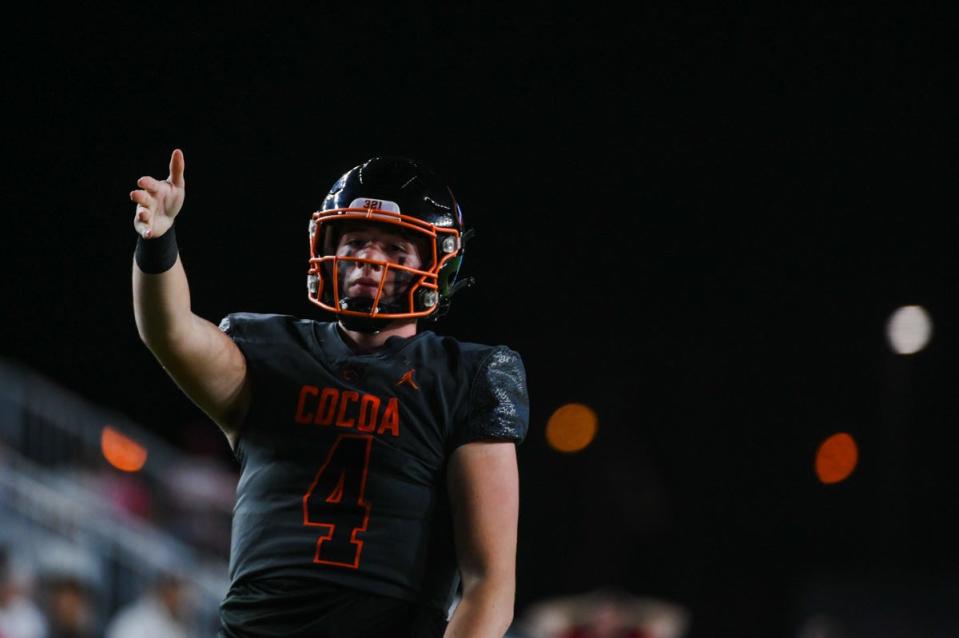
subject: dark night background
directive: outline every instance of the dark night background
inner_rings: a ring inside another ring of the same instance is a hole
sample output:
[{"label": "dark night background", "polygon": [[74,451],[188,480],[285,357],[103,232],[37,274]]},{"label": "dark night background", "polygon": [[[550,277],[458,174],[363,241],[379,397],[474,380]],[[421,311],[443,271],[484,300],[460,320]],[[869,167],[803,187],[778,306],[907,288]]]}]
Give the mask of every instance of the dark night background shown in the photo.
[{"label": "dark night background", "polygon": [[[956,292],[957,15],[944,4],[890,11],[868,4],[821,8],[733,4],[694,8],[665,3],[616,11],[599,6],[413,3],[385,6],[348,3],[305,9],[89,6],[33,11],[7,20],[2,44],[4,131],[4,355],[179,442],[185,429],[214,427],[175,387],[136,336],[130,289],[134,206],[127,197],[141,174],[165,179],[174,147],[185,153],[187,198],[176,225],[196,313],[213,320],[238,310],[314,315],[305,295],[307,221],[339,174],[377,153],[420,157],[447,177],[477,235],[463,264],[479,284],[457,297],[448,318],[430,329],[471,341],[509,344],[525,357],[532,401],[531,435],[520,449],[522,492],[517,610],[548,597],[611,585],[685,604],[693,613],[692,635],[791,636],[822,583],[876,583],[932,597],[957,585],[957,511]],[[586,402],[600,414],[599,436],[582,454],[551,452],[542,434],[551,412],[568,401]],[[885,323],[895,307],[923,304],[936,326],[929,349],[901,358],[885,345]],[[851,432],[860,445],[860,464],[848,481],[824,487],[812,471],[817,445],[837,430]]]}]

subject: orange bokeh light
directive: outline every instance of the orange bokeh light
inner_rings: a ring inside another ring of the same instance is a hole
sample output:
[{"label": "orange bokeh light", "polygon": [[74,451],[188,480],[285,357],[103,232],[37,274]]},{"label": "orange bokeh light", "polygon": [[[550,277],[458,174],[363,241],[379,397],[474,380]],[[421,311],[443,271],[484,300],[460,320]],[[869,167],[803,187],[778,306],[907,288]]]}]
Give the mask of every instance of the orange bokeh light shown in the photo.
[{"label": "orange bokeh light", "polygon": [[853,472],[858,462],[858,451],[856,443],[852,436],[847,433],[841,432],[828,437],[820,446],[816,454],[815,467],[817,475],[822,483],[829,484],[841,482]]},{"label": "orange bokeh light", "polygon": [[147,450],[134,440],[122,434],[110,426],[104,426],[101,435],[101,447],[104,458],[114,467],[125,472],[135,472],[140,470],[145,464],[147,457]]},{"label": "orange bokeh light", "polygon": [[550,418],[546,427],[546,438],[549,445],[555,450],[568,453],[577,452],[588,446],[594,440],[598,427],[598,419],[595,411],[583,404],[575,403],[569,403],[556,410]]}]

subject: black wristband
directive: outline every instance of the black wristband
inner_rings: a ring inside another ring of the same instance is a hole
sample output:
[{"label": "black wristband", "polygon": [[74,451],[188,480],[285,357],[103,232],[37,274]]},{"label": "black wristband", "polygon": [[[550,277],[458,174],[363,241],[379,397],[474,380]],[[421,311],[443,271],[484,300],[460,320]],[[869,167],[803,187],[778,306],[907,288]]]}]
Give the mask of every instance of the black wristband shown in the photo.
[{"label": "black wristband", "polygon": [[149,274],[158,274],[168,271],[177,262],[178,250],[175,234],[175,229],[172,225],[167,232],[155,239],[145,239],[139,235],[135,251],[135,262],[142,272]]}]

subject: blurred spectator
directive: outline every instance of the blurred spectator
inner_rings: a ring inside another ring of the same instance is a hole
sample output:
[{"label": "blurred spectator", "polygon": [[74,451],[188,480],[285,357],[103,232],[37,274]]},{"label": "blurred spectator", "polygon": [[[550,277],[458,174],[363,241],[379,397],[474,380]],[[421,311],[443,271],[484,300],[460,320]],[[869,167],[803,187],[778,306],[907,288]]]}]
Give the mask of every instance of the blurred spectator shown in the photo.
[{"label": "blurred spectator", "polygon": [[0,638],[44,638],[46,634],[46,624],[42,614],[39,609],[27,596],[27,590],[15,573],[6,548],[0,546]]},{"label": "blurred spectator", "polygon": [[49,638],[93,638],[96,634],[95,594],[87,584],[68,574],[51,576],[42,580],[44,606],[49,627]]},{"label": "blurred spectator", "polygon": [[46,617],[48,628],[48,638],[92,638],[99,635],[97,606],[100,578],[99,566],[93,554],[79,546],[56,543],[44,548],[39,555],[39,588],[41,605]]},{"label": "blurred spectator", "polygon": [[606,590],[566,598],[549,600],[531,607],[519,621],[518,626],[524,635],[534,638],[680,638],[685,634],[689,621],[689,613],[682,607],[665,601],[635,597],[622,592]]},{"label": "blurred spectator", "polygon": [[187,638],[190,634],[192,609],[189,603],[190,598],[186,581],[177,575],[167,574],[161,576],[148,591],[128,606],[120,610],[109,624],[106,631],[106,638]]}]

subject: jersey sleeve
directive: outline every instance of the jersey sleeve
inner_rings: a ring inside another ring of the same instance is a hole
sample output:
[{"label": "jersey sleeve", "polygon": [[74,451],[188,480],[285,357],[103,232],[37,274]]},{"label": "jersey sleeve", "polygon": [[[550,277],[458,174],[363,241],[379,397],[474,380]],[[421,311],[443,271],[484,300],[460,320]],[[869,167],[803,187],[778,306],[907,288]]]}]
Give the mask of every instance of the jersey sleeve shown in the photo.
[{"label": "jersey sleeve", "polygon": [[269,316],[243,312],[235,312],[227,315],[221,320],[218,327],[234,341],[247,359],[248,364],[257,359],[261,353],[262,345],[270,335],[269,330]]},{"label": "jersey sleeve", "polygon": [[248,320],[242,313],[231,313],[224,317],[219,324],[219,329],[231,338],[237,345],[243,353],[249,366],[251,357],[254,353],[249,346],[249,337],[246,333],[245,324]]},{"label": "jersey sleeve", "polygon": [[466,421],[458,430],[453,441],[454,447],[478,440],[496,440],[522,442],[527,434],[529,418],[529,404],[525,370],[520,355],[503,345],[495,348],[485,357],[475,375],[469,395],[469,402]]},{"label": "jersey sleeve", "polygon": [[[233,340],[242,352],[246,362],[248,378],[250,385],[251,398],[257,396],[257,366],[254,348],[249,347],[248,339],[244,329],[245,317],[238,313],[230,313],[220,321],[218,328]],[[234,457],[242,463],[245,454],[241,443],[244,437],[253,411],[255,407],[255,402],[251,401],[250,409],[247,414],[245,420],[240,424],[237,442],[233,450]]]},{"label": "jersey sleeve", "polygon": [[222,319],[218,327],[235,343],[245,357],[252,392],[255,396],[257,388],[266,380],[270,372],[269,352],[281,341],[282,335],[277,334],[277,322],[274,316],[243,312],[229,313]]}]

